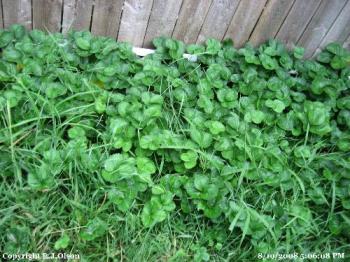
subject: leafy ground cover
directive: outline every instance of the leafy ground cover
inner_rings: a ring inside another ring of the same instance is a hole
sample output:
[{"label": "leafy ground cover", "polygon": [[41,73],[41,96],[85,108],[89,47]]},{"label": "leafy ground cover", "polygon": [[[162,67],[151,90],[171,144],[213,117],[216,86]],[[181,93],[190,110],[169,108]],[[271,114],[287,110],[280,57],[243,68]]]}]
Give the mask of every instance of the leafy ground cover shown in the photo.
[{"label": "leafy ground cover", "polygon": [[[157,52],[142,59],[134,54],[129,44],[102,37],[94,37],[88,32],[72,32],[65,36],[61,34],[46,34],[37,30],[26,32],[23,27],[15,25],[0,33],[0,171],[0,235],[2,252],[54,252],[79,253],[84,261],[255,261],[258,253],[283,253],[344,252],[350,255],[350,53],[335,43],[330,44],[313,60],[304,60],[302,47],[288,52],[282,44],[272,40],[256,49],[249,45],[236,50],[228,39],[222,43],[209,38],[204,45],[187,45],[172,39],[158,38],[153,41]],[[197,62],[182,58],[184,52],[197,55]]]}]

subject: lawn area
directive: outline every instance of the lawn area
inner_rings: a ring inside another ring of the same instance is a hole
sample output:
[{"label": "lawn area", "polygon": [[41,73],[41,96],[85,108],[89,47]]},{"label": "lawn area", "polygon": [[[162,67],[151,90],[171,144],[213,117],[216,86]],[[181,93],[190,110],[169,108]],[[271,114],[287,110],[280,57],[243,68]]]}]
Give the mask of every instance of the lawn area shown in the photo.
[{"label": "lawn area", "polygon": [[[22,26],[15,25],[0,32],[0,233],[0,254],[4,255],[33,253],[66,256],[82,261],[258,261],[270,254],[297,254],[333,260],[333,253],[340,253],[338,262],[350,257],[350,53],[335,42],[330,44],[312,60],[303,59],[304,49],[300,47],[288,50],[279,42],[272,40],[256,48],[248,44],[239,49],[234,48],[230,39],[222,42],[209,38],[203,45],[187,45],[172,38],[154,38],[155,53],[142,58],[135,55],[130,44],[118,42],[108,37],[95,37],[89,32],[78,32],[47,34],[38,30],[26,31]],[[184,53],[194,55],[196,59],[183,58]]]}]

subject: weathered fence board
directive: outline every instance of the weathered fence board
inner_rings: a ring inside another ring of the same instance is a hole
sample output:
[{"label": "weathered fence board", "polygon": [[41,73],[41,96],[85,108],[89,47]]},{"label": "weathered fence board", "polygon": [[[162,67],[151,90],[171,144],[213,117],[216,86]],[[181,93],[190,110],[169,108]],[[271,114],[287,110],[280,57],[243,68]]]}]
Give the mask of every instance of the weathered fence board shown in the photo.
[{"label": "weathered fence board", "polygon": [[3,27],[3,16],[2,13],[3,15],[2,4],[2,0],[0,0],[0,29],[4,28]]},{"label": "weathered fence board", "polygon": [[91,29],[92,33],[96,35],[109,36],[115,38],[117,37],[122,11],[123,4],[123,0],[95,0],[95,3],[93,13]]},{"label": "weathered fence board", "polygon": [[239,3],[236,11],[234,16],[225,35],[225,38],[232,38],[236,47],[240,47],[248,40],[265,5],[266,0],[244,0]]},{"label": "weathered fence board", "polygon": [[26,28],[31,29],[32,27],[32,11],[31,0],[4,0],[2,1],[3,13],[3,17],[4,27],[8,27],[13,24],[21,24],[25,26]]},{"label": "weathered fence board", "polygon": [[143,44],[146,47],[150,47],[152,39],[158,36],[170,36],[174,28],[179,12],[183,0],[154,0],[153,6],[147,28]]},{"label": "weathered fence board", "polygon": [[320,47],[324,47],[327,43],[331,42],[336,41],[343,43],[349,35],[350,33],[350,1],[348,1],[344,7],[343,7],[341,12],[322,41],[320,45]]},{"label": "weathered fence board", "polygon": [[232,18],[236,10],[240,0],[213,0],[212,4],[205,19],[204,23],[198,36],[197,43],[201,43],[208,38],[215,38],[221,40],[224,36]]},{"label": "weathered fence board", "polygon": [[343,44],[343,47],[349,49],[350,49],[350,34]]},{"label": "weathered fence board", "polygon": [[148,22],[150,14],[152,8],[153,0],[125,0],[123,10],[118,37],[118,41],[127,41],[131,42],[136,46],[142,46],[147,27]]},{"label": "weathered fence board", "polygon": [[33,8],[33,28],[41,29],[42,30],[46,30],[50,32],[56,32],[61,30],[61,22],[62,6],[63,0],[32,0]]},{"label": "weathered fence board", "polygon": [[211,4],[212,0],[195,0],[197,1],[189,0],[184,0],[180,12],[175,28],[172,35],[175,38],[184,41],[188,43],[194,43],[197,39],[202,26]]},{"label": "weathered fence board", "polygon": [[260,17],[249,40],[252,44],[256,46],[266,41],[271,38],[274,38],[282,24],[285,18],[288,14],[292,6],[293,6],[294,0],[270,0],[267,4]]},{"label": "weathered fence board", "polygon": [[283,42],[287,44],[287,46],[291,47],[297,42],[304,31],[308,23],[309,23],[321,2],[321,0],[307,0],[309,1],[301,0],[296,0],[293,6],[281,27],[276,37]]},{"label": "weathered fence board", "polygon": [[317,48],[339,14],[346,3],[346,0],[335,0],[331,1],[327,0],[323,0],[319,8],[311,20],[297,44],[298,45],[302,46],[306,49],[305,56],[308,57],[312,55],[314,50]]},{"label": "weathered fence board", "polygon": [[65,33],[71,29],[80,30],[90,30],[91,16],[92,14],[93,0],[64,0],[63,12],[62,27],[62,32]]},{"label": "weathered fence board", "polygon": [[91,30],[92,34],[107,36],[123,41],[131,42],[135,46],[150,47],[152,39],[158,36],[166,36],[175,38],[188,43],[201,43],[208,38],[215,38],[219,40],[232,37],[236,47],[240,47],[248,41],[257,46],[271,38],[276,38],[285,43],[290,47],[296,45],[306,47],[306,57],[313,55],[329,42],[338,41],[350,50],[350,0],[0,0],[0,28],[6,28],[14,24],[22,24],[29,29],[36,28],[51,32],[67,32],[71,29],[78,30]]}]

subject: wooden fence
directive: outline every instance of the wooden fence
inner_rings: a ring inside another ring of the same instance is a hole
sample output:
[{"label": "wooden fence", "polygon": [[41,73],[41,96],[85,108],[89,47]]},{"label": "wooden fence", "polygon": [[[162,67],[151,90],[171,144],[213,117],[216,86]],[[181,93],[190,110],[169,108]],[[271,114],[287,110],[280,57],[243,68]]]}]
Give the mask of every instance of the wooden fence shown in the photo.
[{"label": "wooden fence", "polygon": [[305,47],[307,56],[313,55],[319,48],[332,41],[337,41],[343,44],[346,48],[350,48],[350,0],[0,0],[0,27],[7,27],[15,23],[24,24],[28,29],[37,28],[52,32],[56,31],[65,32],[71,29],[88,29],[98,35],[107,35],[122,41],[130,41],[133,45],[149,47],[153,38],[160,35],[171,36],[189,43],[201,42],[205,39],[211,37],[218,39],[233,38],[236,47],[241,46],[248,41],[256,45],[261,43],[270,38],[277,38],[288,45],[299,45]]}]

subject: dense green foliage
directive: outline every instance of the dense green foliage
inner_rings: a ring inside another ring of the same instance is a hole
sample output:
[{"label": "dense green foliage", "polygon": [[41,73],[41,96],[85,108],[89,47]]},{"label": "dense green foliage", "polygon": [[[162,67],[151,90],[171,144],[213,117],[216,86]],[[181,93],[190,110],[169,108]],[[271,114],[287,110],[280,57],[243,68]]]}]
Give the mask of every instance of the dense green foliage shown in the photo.
[{"label": "dense green foliage", "polygon": [[[0,170],[0,218],[1,245],[4,251],[39,251],[62,250],[81,253],[86,260],[114,258],[140,261],[254,259],[257,253],[320,252],[345,252],[350,250],[350,53],[337,44],[330,44],[313,60],[303,60],[303,48],[296,48],[290,53],[279,42],[271,41],[256,49],[248,45],[236,50],[230,41],[220,42],[210,39],[203,45],[185,45],[179,41],[163,38],[154,39],[156,53],[143,58],[136,57],[129,44],[116,42],[112,39],[92,36],[87,32],[47,35],[37,30],[27,32],[20,25],[0,32]],[[197,54],[197,62],[183,59],[183,53]]]}]

